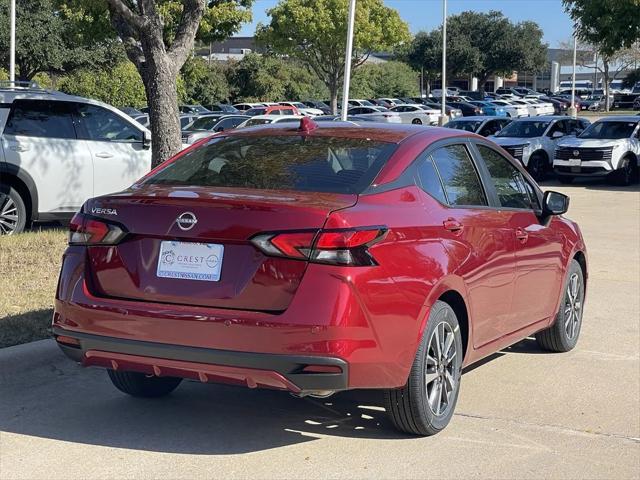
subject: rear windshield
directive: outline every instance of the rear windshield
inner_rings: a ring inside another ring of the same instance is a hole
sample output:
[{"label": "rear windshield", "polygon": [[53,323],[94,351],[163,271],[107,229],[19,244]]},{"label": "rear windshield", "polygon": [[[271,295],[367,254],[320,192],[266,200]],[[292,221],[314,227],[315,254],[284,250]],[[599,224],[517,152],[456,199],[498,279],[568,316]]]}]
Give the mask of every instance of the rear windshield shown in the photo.
[{"label": "rear windshield", "polygon": [[271,190],[285,190],[359,194],[371,184],[387,160],[396,149],[398,145],[367,139],[289,136],[257,137],[250,136],[212,139],[208,144],[188,153],[154,175],[146,179],[144,183],[186,186],[231,187]]}]

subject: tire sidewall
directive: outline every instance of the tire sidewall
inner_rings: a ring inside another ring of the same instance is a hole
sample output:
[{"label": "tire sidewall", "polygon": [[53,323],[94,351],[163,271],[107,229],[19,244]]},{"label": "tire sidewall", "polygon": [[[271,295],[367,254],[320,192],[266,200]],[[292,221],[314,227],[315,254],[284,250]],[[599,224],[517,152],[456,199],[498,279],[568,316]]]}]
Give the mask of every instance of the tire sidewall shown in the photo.
[{"label": "tire sidewall", "polygon": [[[439,301],[434,304],[431,310],[426,328],[413,367],[416,371],[412,373],[412,378],[416,384],[411,388],[417,388],[420,393],[418,404],[420,416],[426,424],[439,431],[445,428],[450,421],[454,413],[460,389],[463,350],[459,324],[454,311],[448,304]],[[452,395],[452,399],[444,413],[440,415],[435,415],[429,406],[426,391],[426,373],[427,363],[426,358],[428,351],[429,341],[436,327],[442,321],[448,322],[455,335],[456,352],[457,351],[454,370],[456,383],[456,388]],[[445,311],[450,313],[445,319]]]},{"label": "tire sidewall", "polygon": [[[569,266],[567,274],[564,282],[561,302],[556,319],[556,324],[555,326],[561,338],[564,347],[568,350],[573,349],[576,345],[580,335],[584,313],[585,287],[582,269],[576,260],[572,260]],[[574,273],[578,274],[580,284],[579,289],[581,297],[582,307],[580,313],[580,319],[577,326],[576,334],[573,339],[569,339],[567,335],[564,323],[564,307],[566,299],[569,282],[571,277]]]},{"label": "tire sidewall", "polygon": [[27,225],[27,213],[25,204],[21,196],[15,189],[10,186],[4,185],[0,185],[0,197],[6,195],[15,203],[18,214],[18,221],[15,229],[12,233],[14,234],[23,232]]}]

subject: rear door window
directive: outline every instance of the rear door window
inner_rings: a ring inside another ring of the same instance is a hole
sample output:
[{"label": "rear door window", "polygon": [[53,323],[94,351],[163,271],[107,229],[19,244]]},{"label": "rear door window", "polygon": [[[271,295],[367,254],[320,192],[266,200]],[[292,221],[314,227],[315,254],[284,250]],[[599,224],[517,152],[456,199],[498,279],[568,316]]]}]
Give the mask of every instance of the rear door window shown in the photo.
[{"label": "rear door window", "polygon": [[451,206],[484,206],[488,205],[487,200],[480,179],[466,147],[462,145],[452,145],[437,149],[432,155],[433,160],[443,182],[447,201]]},{"label": "rear door window", "polygon": [[188,153],[147,179],[145,183],[194,186],[245,188],[269,190],[285,190],[339,193],[361,193],[370,185],[398,145],[369,139],[289,136],[256,137],[251,136],[213,138],[208,144]]},{"label": "rear door window", "polygon": [[4,129],[4,135],[10,135],[49,138],[72,139],[76,138],[73,121],[71,104],[67,102],[36,100],[15,100]]}]

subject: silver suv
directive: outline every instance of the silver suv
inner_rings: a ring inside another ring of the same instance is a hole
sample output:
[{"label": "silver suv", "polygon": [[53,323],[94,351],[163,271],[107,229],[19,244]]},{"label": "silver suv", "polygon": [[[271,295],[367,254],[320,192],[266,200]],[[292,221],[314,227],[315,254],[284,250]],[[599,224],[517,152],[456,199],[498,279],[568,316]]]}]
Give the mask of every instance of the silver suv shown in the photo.
[{"label": "silver suv", "polygon": [[32,83],[6,82],[0,84],[0,235],[21,232],[33,221],[65,220],[71,217],[88,198],[122,190],[151,169],[150,131],[116,108],[101,102],[43,89]]}]

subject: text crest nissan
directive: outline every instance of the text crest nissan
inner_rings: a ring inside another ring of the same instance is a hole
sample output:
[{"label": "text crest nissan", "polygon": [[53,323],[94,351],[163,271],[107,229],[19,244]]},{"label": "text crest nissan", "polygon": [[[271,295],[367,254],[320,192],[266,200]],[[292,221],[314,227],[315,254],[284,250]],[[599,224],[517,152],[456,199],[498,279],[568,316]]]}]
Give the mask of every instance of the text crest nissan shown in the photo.
[{"label": "text crest nissan", "polygon": [[518,162],[485,138],[463,131],[407,125],[328,122],[320,126],[308,117],[299,122],[226,132],[201,141],[165,163],[123,192],[91,199],[73,219],[56,297],[53,332],[64,353],[83,365],[106,368],[115,387],[133,396],[154,397],[171,393],[183,379],[286,390],[300,396],[323,396],[349,389],[384,389],[387,411],[397,428],[410,434],[431,435],[443,429],[451,419],[457,400],[463,368],[534,333],[542,349],[565,352],[575,347],[581,327],[587,272],[586,248],[577,224],[564,217],[569,199],[558,192],[543,193]]}]

